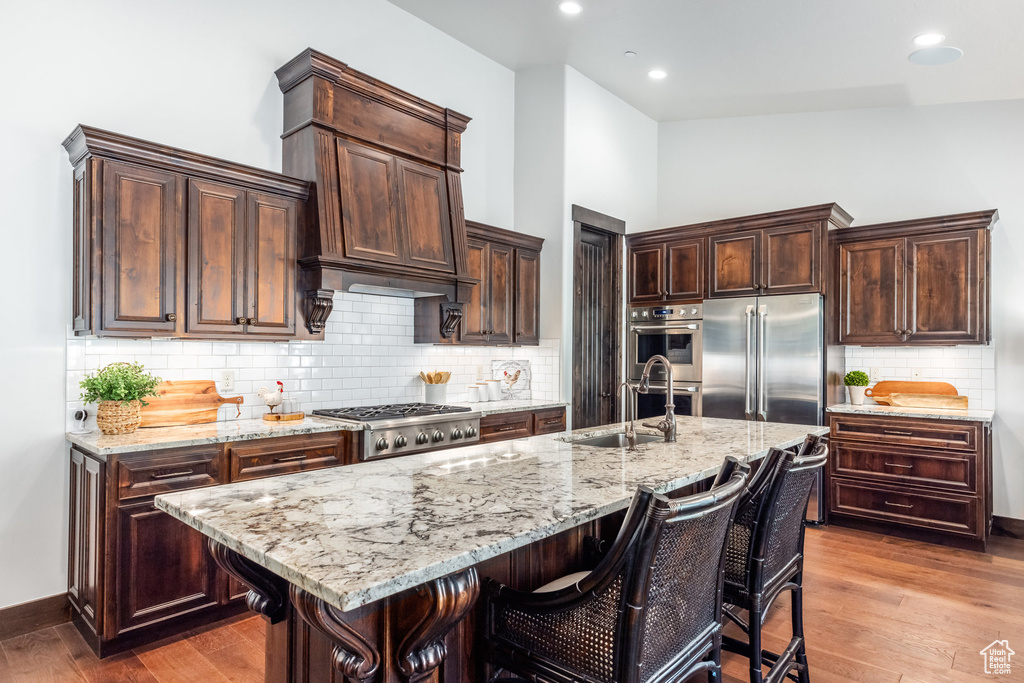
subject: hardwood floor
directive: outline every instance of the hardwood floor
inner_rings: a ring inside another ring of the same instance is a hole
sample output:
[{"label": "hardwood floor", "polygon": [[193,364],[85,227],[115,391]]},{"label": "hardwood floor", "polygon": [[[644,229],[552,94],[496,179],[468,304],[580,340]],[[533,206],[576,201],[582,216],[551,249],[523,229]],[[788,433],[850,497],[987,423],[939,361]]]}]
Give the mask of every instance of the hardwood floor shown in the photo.
[{"label": "hardwood floor", "polygon": [[[811,675],[813,683],[970,683],[995,680],[1024,682],[1024,541],[994,536],[986,555],[835,527],[808,530],[806,540],[805,619]],[[15,683],[85,682],[94,683],[263,683],[263,621],[257,617],[241,617],[99,661],[70,623],[0,642],[0,681]],[[1019,653],[1009,676],[985,676],[980,650],[996,639],[1008,641]],[[782,597],[766,625],[765,647],[780,651],[788,640],[789,597]],[[724,653],[725,682],[745,683],[747,663],[744,658]]]}]

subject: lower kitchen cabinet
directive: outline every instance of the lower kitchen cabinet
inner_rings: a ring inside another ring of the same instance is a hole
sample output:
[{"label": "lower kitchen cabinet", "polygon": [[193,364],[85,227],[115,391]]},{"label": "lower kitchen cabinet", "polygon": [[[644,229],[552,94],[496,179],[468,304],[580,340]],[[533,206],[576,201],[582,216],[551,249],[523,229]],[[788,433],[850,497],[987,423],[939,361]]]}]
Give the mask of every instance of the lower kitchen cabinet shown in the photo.
[{"label": "lower kitchen cabinet", "polygon": [[830,414],[829,522],[854,526],[925,540],[983,550],[988,539],[992,515],[991,488],[991,425],[976,422],[838,414]]},{"label": "lower kitchen cabinet", "polygon": [[566,412],[564,406],[560,408],[492,414],[482,417],[480,421],[480,443],[488,443],[530,437],[536,435],[561,432],[566,430]]},{"label": "lower kitchen cabinet", "polygon": [[343,431],[112,455],[105,459],[75,447],[71,449],[69,569],[68,593],[74,623],[96,653],[102,657],[244,611],[245,586],[217,568],[202,534],[154,507],[154,495],[357,462],[361,436],[355,432]]}]

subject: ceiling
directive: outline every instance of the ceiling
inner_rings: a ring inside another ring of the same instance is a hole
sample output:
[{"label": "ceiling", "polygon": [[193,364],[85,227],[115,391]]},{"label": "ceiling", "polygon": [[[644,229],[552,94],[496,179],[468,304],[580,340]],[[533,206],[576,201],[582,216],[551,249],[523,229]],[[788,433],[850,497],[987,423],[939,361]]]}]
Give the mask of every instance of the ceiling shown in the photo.
[{"label": "ceiling", "polygon": [[[1020,0],[579,0],[584,12],[570,17],[558,11],[559,0],[389,0],[396,5],[515,71],[548,64],[567,64],[656,120],[709,118],[795,112],[1024,98],[1024,3]],[[946,44],[961,48],[966,55],[955,63],[942,66],[916,66],[908,60],[916,34],[933,31],[947,35]],[[654,67],[668,71],[668,78],[656,82],[645,75]],[[637,57],[624,57],[626,50],[636,51]]]}]

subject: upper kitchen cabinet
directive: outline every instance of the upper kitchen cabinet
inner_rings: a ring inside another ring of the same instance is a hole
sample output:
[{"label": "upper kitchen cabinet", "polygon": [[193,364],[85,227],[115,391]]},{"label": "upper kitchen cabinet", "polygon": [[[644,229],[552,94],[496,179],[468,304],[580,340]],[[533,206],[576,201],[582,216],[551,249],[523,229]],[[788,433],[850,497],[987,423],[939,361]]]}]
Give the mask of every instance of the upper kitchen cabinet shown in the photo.
[{"label": "upper kitchen cabinet", "polygon": [[[298,254],[309,326],[320,329],[330,311],[333,291],[383,291],[419,297],[434,293],[447,301],[443,336],[451,342],[451,331],[477,283],[466,234],[461,183],[461,138],[470,118],[399,90],[310,48],[276,71],[284,99],[283,163],[285,172],[316,183],[316,212],[307,232],[300,236]],[[506,344],[514,336],[513,330],[487,324],[495,336],[505,335]],[[511,280],[513,265],[509,263],[508,276]]]},{"label": "upper kitchen cabinet", "polygon": [[478,223],[467,221],[467,231],[470,274],[481,281],[471,292],[463,317],[459,341],[463,344],[502,344],[535,345],[539,343],[539,260],[543,239]]},{"label": "upper kitchen cabinet", "polygon": [[801,293],[824,293],[826,236],[829,229],[847,227],[852,219],[837,204],[817,206],[652,231],[629,236],[629,297],[631,305],[649,305],[653,303],[688,303],[712,298]]},{"label": "upper kitchen cabinet", "polygon": [[311,338],[296,321],[300,313],[296,287],[299,226],[304,219],[309,184],[300,180],[80,125],[64,143],[74,167],[74,225],[73,330],[80,335],[135,337],[260,338],[270,339]]},{"label": "upper kitchen cabinet", "polygon": [[851,345],[938,345],[986,343],[990,340],[989,306],[990,294],[990,229],[999,216],[994,210],[844,229],[834,234],[839,292],[839,342]]}]

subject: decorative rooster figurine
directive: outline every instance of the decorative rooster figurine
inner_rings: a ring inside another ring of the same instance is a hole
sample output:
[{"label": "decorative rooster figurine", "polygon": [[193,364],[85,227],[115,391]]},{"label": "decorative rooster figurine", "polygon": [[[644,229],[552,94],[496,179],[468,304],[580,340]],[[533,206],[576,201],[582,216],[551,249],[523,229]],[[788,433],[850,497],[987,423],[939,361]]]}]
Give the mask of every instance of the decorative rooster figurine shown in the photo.
[{"label": "decorative rooster figurine", "polygon": [[520,377],[522,370],[517,370],[514,375],[510,375],[506,370],[504,373],[505,377],[505,381],[508,385],[508,389],[511,390],[513,386],[517,383]]},{"label": "decorative rooster figurine", "polygon": [[269,408],[269,412],[273,413],[274,408],[280,405],[283,399],[283,384],[280,380],[275,383],[279,386],[275,392],[265,387],[261,387],[256,394],[265,401],[265,403]]}]

